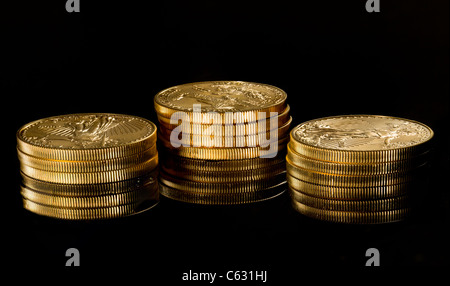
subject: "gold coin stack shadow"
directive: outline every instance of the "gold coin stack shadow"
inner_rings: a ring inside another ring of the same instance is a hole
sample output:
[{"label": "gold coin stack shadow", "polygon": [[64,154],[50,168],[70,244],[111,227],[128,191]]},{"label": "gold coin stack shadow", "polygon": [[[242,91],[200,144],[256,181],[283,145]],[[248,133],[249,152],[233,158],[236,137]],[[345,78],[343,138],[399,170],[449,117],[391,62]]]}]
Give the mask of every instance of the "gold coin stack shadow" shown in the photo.
[{"label": "gold coin stack shadow", "polygon": [[361,115],[350,115],[321,118],[300,124],[291,131],[287,157],[287,178],[293,206],[298,212],[316,219],[333,222],[365,224],[384,223],[404,220],[409,216],[420,192],[426,190],[425,181],[430,141],[434,132],[427,126],[421,123],[405,119],[383,116]]},{"label": "gold coin stack shadow", "polygon": [[132,215],[153,207],[159,200],[159,195],[157,178],[158,154],[156,146],[156,126],[148,120],[133,116],[116,114],[95,113],[91,114],[73,114],[44,118],[25,125],[17,131],[17,149],[22,179],[21,192],[24,208],[37,214],[61,219],[76,220],[107,219]]},{"label": "gold coin stack shadow", "polygon": [[269,199],[277,196],[286,190],[286,181],[285,158],[290,125],[292,120],[289,114],[290,109],[286,102],[287,94],[280,89],[269,85],[236,81],[217,81],[192,83],[169,88],[158,93],[155,97],[154,101],[159,123],[158,143],[161,158],[160,167],[160,192],[163,196],[179,201],[198,204],[223,205],[250,203]]}]

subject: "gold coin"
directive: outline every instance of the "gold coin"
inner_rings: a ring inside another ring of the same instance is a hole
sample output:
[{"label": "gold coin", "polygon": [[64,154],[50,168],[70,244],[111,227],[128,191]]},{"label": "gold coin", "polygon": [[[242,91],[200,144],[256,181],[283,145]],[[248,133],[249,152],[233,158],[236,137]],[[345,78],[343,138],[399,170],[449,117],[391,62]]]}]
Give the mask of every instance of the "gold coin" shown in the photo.
[{"label": "gold coin", "polygon": [[311,183],[296,178],[287,173],[287,180],[289,187],[296,190],[311,196],[330,199],[353,200],[364,200],[388,198],[412,193],[419,189],[421,189],[423,182],[419,181],[413,181],[406,183],[391,185],[386,185],[375,187],[353,187],[349,188],[345,187],[336,187]]},{"label": "gold coin", "polygon": [[107,219],[129,216],[130,215],[136,214],[149,209],[156,205],[159,201],[151,201],[153,200],[138,203],[134,203],[110,207],[94,208],[65,208],[49,206],[41,204],[25,199],[23,199],[23,204],[24,208],[34,213],[41,215],[60,219],[71,220],[84,220]]},{"label": "gold coin", "polygon": [[158,120],[160,124],[160,129],[164,128],[169,130],[173,130],[176,128],[177,131],[184,132],[190,134],[208,134],[212,131],[216,134],[220,134],[228,136],[233,136],[254,135],[263,132],[269,131],[285,125],[290,119],[289,113],[291,107],[287,105],[286,109],[280,114],[274,117],[266,118],[265,122],[260,120],[246,123],[230,124],[201,124],[185,123],[180,118],[180,124],[171,124],[169,119],[164,117],[158,116]]},{"label": "gold coin", "polygon": [[399,221],[406,219],[410,213],[410,209],[406,208],[386,211],[362,212],[346,211],[325,210],[312,207],[306,205],[296,201],[292,201],[293,208],[302,214],[312,218],[327,221],[340,223],[357,224],[374,224],[387,223]]},{"label": "gold coin", "polygon": [[44,159],[28,155],[17,149],[19,159],[22,164],[30,167],[36,169],[53,172],[73,173],[96,172],[104,172],[127,168],[131,167],[131,166],[143,163],[158,155],[156,145],[156,144],[150,148],[141,153],[134,154],[126,157],[91,161],[68,161]]},{"label": "gold coin", "polygon": [[286,149],[286,144],[288,140],[288,137],[279,139],[278,144],[273,143],[266,147],[242,147],[222,148],[200,147],[185,147],[181,146],[177,148],[174,147],[171,142],[159,137],[159,141],[164,149],[165,148],[168,153],[178,156],[196,159],[209,160],[234,160],[258,158],[274,158],[281,150]]},{"label": "gold coin", "polygon": [[44,159],[71,161],[102,160],[124,157],[143,152],[155,144],[156,140],[156,126],[151,122],[145,119],[133,116],[125,115],[101,113],[93,113],[91,114],[74,114],[51,117],[38,120],[25,125],[18,130],[17,135],[17,146],[22,152],[32,156]]},{"label": "gold coin", "polygon": [[136,177],[140,177],[156,168],[158,164],[158,156],[146,161],[146,162],[123,169],[104,172],[69,173],[45,171],[37,169],[21,164],[20,168],[23,173],[28,176],[39,180],[53,183],[68,184],[91,184],[108,183],[130,179]]},{"label": "gold coin", "polygon": [[297,126],[290,133],[292,149],[301,155],[314,159],[326,161],[345,163],[374,163],[405,160],[423,153],[429,149],[428,143],[433,136],[433,132],[428,126],[415,121],[393,117],[370,115],[347,115],[322,118],[308,121]]},{"label": "gold coin", "polygon": [[110,207],[139,202],[150,199],[157,200],[158,198],[158,191],[157,184],[153,184],[142,188],[127,192],[116,194],[108,194],[96,196],[78,196],[76,197],[66,196],[48,195],[21,185],[21,194],[24,199],[32,201],[36,203],[54,207],[71,208],[87,208]]},{"label": "gold coin", "polygon": [[175,200],[189,203],[213,205],[223,205],[240,204],[257,202],[267,200],[281,195],[286,190],[286,182],[284,182],[266,189],[258,190],[254,192],[250,192],[226,194],[215,194],[184,191],[169,187],[163,184],[159,184],[161,195]]},{"label": "gold coin", "polygon": [[[179,111],[184,112],[190,118],[190,122],[195,123],[202,123],[211,118],[208,114],[204,121],[204,115],[215,111],[219,116],[221,120],[220,124],[226,124],[250,122],[256,121],[256,112],[280,112],[286,109],[286,100],[287,96],[284,91],[276,87],[265,84],[239,81],[210,81],[191,83],[171,87],[160,92],[154,97],[154,106],[156,111],[159,116],[169,118],[175,113]],[[198,110],[194,110],[195,104],[200,105]],[[215,124],[219,124],[216,120]]]},{"label": "gold coin", "polygon": [[220,183],[197,182],[179,179],[169,175],[163,172],[161,172],[159,180],[163,184],[169,187],[182,191],[187,191],[199,193],[210,194],[229,194],[250,192],[254,192],[263,189],[269,188],[276,185],[286,181],[286,173],[284,172],[274,175],[270,178],[259,180],[242,182]]},{"label": "gold coin", "polygon": [[214,147],[218,148],[225,147],[256,147],[270,143],[277,142],[279,138],[283,138],[287,137],[292,119],[291,117],[290,120],[283,126],[277,129],[255,135],[235,136],[222,136],[217,134],[217,133],[209,135],[196,135],[179,133],[175,138],[171,138],[171,131],[164,128],[159,129],[161,136],[176,144],[185,146],[208,147]]},{"label": "gold coin", "polygon": [[290,175],[301,180],[320,185],[327,185],[337,187],[374,187],[404,183],[413,180],[414,176],[420,174],[420,168],[413,171],[373,175],[337,175],[317,172],[308,170],[295,166],[287,159],[286,161],[287,171]]},{"label": "gold coin", "polygon": [[296,190],[289,188],[291,197],[294,200],[308,206],[324,210],[345,211],[367,212],[382,211],[386,211],[406,208],[411,206],[411,201],[408,196],[403,196],[380,199],[368,200],[342,200],[318,198],[313,196],[310,196]]},{"label": "gold coin", "polygon": [[187,171],[209,172],[213,171],[217,172],[246,171],[254,169],[266,168],[281,163],[285,163],[286,149],[284,149],[279,151],[276,157],[272,158],[258,158],[234,160],[209,160],[186,158],[184,157],[167,154],[163,151],[159,152],[161,160],[160,166],[176,170]]},{"label": "gold coin", "polygon": [[336,163],[312,159],[301,155],[292,150],[289,142],[287,145],[287,157],[293,166],[312,171],[323,173],[338,175],[376,175],[409,171],[417,168],[427,162],[428,154],[423,154],[417,157],[412,158],[408,160],[395,161],[379,163],[367,163],[361,164],[343,163]]},{"label": "gold coin", "polygon": [[52,183],[35,179],[22,173],[22,184],[27,187],[48,195],[62,196],[81,197],[91,196],[112,195],[133,191],[137,189],[157,185],[158,169],[155,170],[140,177],[137,177],[126,180],[111,183],[89,184],[64,184]]},{"label": "gold coin", "polygon": [[285,163],[281,161],[281,163],[264,168],[256,169],[249,169],[245,171],[207,171],[189,170],[177,168],[175,169],[170,168],[166,168],[164,164],[161,165],[161,171],[180,179],[206,183],[244,182],[251,181],[256,181],[269,178],[275,175],[285,171]]}]

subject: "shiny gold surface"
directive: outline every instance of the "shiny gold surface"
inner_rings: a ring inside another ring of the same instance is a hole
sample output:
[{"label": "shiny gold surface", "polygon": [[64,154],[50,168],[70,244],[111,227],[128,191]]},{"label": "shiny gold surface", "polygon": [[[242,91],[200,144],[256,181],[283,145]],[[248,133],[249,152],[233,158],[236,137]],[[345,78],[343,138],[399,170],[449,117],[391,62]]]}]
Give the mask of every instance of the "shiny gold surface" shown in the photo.
[{"label": "shiny gold surface", "polygon": [[423,153],[429,149],[428,143],[433,136],[433,131],[427,126],[417,122],[405,119],[383,116],[361,115],[349,115],[323,118],[306,122],[294,128],[290,133],[291,141],[291,148],[300,155],[319,160],[346,163],[373,163],[406,160]]},{"label": "shiny gold surface", "polygon": [[158,93],[154,99],[154,104],[160,126],[158,134],[158,145],[161,152],[161,166],[160,186],[161,194],[172,199],[190,203],[207,204],[234,204],[249,203],[274,197],[281,192],[276,186],[285,184],[285,156],[289,130],[292,119],[289,115],[290,108],[286,103],[286,93],[280,89],[269,85],[235,81],[216,81],[185,84],[169,88]]},{"label": "shiny gold surface", "polygon": [[238,112],[240,116],[235,123],[252,122],[256,112],[282,112],[286,107],[285,103],[287,96],[284,91],[276,87],[264,84],[239,81],[211,81],[209,82],[202,82],[190,83],[177,86],[171,87],[160,92],[154,97],[154,106],[159,116],[170,118],[175,112],[180,111],[188,113],[191,118],[191,122],[200,123],[204,122],[203,117],[199,120],[191,116],[194,111],[194,104],[201,104],[201,113],[216,112],[223,116],[227,112]]},{"label": "shiny gold surface", "polygon": [[66,208],[50,206],[41,204],[25,199],[23,199],[23,205],[25,209],[37,214],[50,217],[67,220],[88,220],[109,219],[133,215],[149,209],[155,206],[159,201],[149,201],[115,206],[111,207],[91,208]]},{"label": "shiny gold surface", "polygon": [[160,151],[161,161],[161,166],[181,172],[188,171],[209,172],[213,171],[218,172],[225,172],[246,171],[254,169],[266,168],[281,163],[285,164],[286,149],[284,149],[279,151],[275,158],[257,158],[233,160],[208,160],[188,158],[164,153]]},{"label": "shiny gold surface", "polygon": [[285,182],[286,174],[285,172],[275,174],[271,177],[266,179],[257,180],[240,182],[222,183],[199,182],[187,180],[179,179],[161,172],[160,177],[160,182],[165,185],[174,189],[202,194],[236,194],[249,192],[253,192],[271,187],[279,184]]},{"label": "shiny gold surface", "polygon": [[141,153],[134,154],[129,156],[110,159],[86,161],[71,161],[55,160],[43,159],[38,157],[27,155],[18,149],[18,157],[21,163],[22,164],[32,168],[50,172],[71,173],[80,173],[103,172],[129,168],[135,165],[141,164],[157,156],[156,144]]},{"label": "shiny gold surface", "polygon": [[281,173],[285,171],[285,162],[282,162],[275,165],[269,167],[256,169],[249,169],[241,171],[204,171],[192,170],[177,168],[167,168],[165,164],[161,164],[161,171],[162,171],[172,176],[182,179],[199,182],[219,183],[234,182],[245,182],[262,180],[271,178],[275,174]]},{"label": "shiny gold surface", "polygon": [[292,203],[293,208],[302,214],[312,218],[327,221],[339,223],[356,224],[374,224],[389,223],[403,220],[407,218],[411,211],[411,210],[407,208],[385,211],[362,212],[346,211],[339,211],[322,209],[311,207],[301,203],[294,200]]},{"label": "shiny gold surface", "polygon": [[35,202],[35,203],[54,207],[71,208],[98,208],[109,207],[141,202],[145,200],[158,200],[158,193],[157,184],[153,184],[132,191],[115,194],[105,194],[94,196],[67,196],[51,195],[23,186],[21,188],[21,194],[24,199]]},{"label": "shiny gold surface", "polygon": [[397,221],[405,219],[413,206],[411,198],[426,188],[426,178],[429,165],[428,162],[433,131],[427,125],[411,120],[386,116],[370,115],[348,115],[315,119],[301,124],[294,128],[289,135],[291,139],[287,147],[287,179],[294,208],[301,213],[311,217],[327,221],[347,223],[380,223]]},{"label": "shiny gold surface", "polygon": [[207,193],[201,193],[193,191],[180,190],[178,189],[169,187],[161,183],[159,184],[161,196],[162,195],[169,198],[175,200],[190,203],[212,205],[230,205],[237,204],[252,203],[267,200],[281,195],[286,190],[286,182],[282,182],[269,188],[259,190],[252,192],[228,193],[215,194]]},{"label": "shiny gold surface", "polygon": [[253,135],[235,136],[223,136],[219,134],[228,134],[226,133],[212,133],[209,135],[195,135],[186,133],[184,134],[179,133],[179,135],[175,139],[170,137],[172,131],[161,127],[159,130],[162,138],[171,138],[171,142],[183,145],[201,147],[255,147],[270,143],[278,142],[279,138],[286,138],[288,135],[290,125],[292,121],[291,117],[287,123],[275,130],[269,131]]},{"label": "shiny gold surface", "polygon": [[160,198],[157,178],[158,170],[158,154],[156,146],[156,127],[152,122],[135,116],[101,113],[92,114],[74,114],[51,117],[32,122],[20,128],[17,134],[17,150],[22,178],[21,194],[23,199],[24,208],[38,214],[61,219],[82,220],[111,218],[135,214],[156,204]]},{"label": "shiny gold surface", "polygon": [[346,187],[335,187],[327,185],[320,185],[300,180],[292,176],[288,172],[287,177],[287,181],[290,187],[291,188],[311,196],[323,198],[347,200],[362,200],[387,198],[404,195],[415,191],[420,190],[420,182],[414,181],[399,184],[378,186],[379,187],[354,187],[350,188]]},{"label": "shiny gold surface", "polygon": [[385,211],[400,209],[410,207],[411,201],[408,196],[401,196],[388,198],[369,200],[342,200],[318,198],[313,196],[307,195],[294,189],[290,188],[290,194],[292,199],[307,206],[325,210],[344,211],[364,212]]},{"label": "shiny gold surface", "polygon": [[287,172],[292,176],[298,179],[308,182],[321,185],[327,185],[337,187],[374,187],[404,183],[412,181],[417,174],[420,174],[420,169],[417,169],[413,172],[400,172],[384,174],[370,175],[337,175],[317,172],[308,170],[293,166],[291,162],[287,159]]},{"label": "shiny gold surface", "polygon": [[138,117],[133,116],[114,114],[95,113],[91,114],[74,114],[51,117],[32,122],[21,127],[17,133],[17,139],[18,149],[28,155],[46,159],[74,161],[95,160],[109,159],[127,156],[141,152],[151,147],[156,141],[156,127],[152,122]]},{"label": "shiny gold surface", "polygon": [[158,157],[156,156],[143,163],[134,165],[131,167],[116,170],[101,172],[91,172],[75,173],[69,172],[65,173],[61,172],[53,172],[37,169],[21,164],[21,171],[26,175],[35,179],[53,183],[68,184],[95,184],[115,182],[142,176],[156,168],[158,164]]},{"label": "shiny gold surface", "polygon": [[301,124],[292,130],[292,139],[306,145],[325,149],[336,150],[361,151],[370,151],[389,150],[409,147],[419,145],[428,141],[433,137],[433,131],[427,126],[421,123],[410,120],[386,116],[364,115],[348,115],[342,116],[328,117],[309,121]]},{"label": "shiny gold surface", "polygon": [[288,138],[280,138],[277,145],[273,148],[275,149],[272,154],[270,146],[266,147],[241,147],[223,148],[201,147],[186,147],[180,146],[179,148],[175,148],[171,145],[170,141],[163,139],[163,137],[159,137],[159,141],[164,148],[165,148],[166,152],[178,156],[190,158],[194,159],[211,160],[239,160],[246,159],[259,158],[263,155],[275,155],[281,150],[285,149]]},{"label": "shiny gold surface", "polygon": [[377,175],[402,172],[410,171],[415,169],[426,163],[428,158],[428,152],[420,155],[409,160],[405,160],[379,163],[337,163],[312,159],[301,155],[295,152],[290,146],[291,143],[288,143],[288,147],[287,158],[293,166],[312,171],[336,175],[353,175],[358,176],[365,175]]},{"label": "shiny gold surface", "polygon": [[196,124],[189,122],[182,124],[181,120],[176,124],[171,124],[169,118],[158,116],[158,119],[161,129],[164,128],[170,130],[174,130],[176,127],[178,131],[190,134],[204,134],[210,130],[214,130],[218,134],[219,132],[228,136],[243,135],[254,135],[260,133],[262,129],[268,131],[286,124],[290,118],[290,107],[288,104],[283,112],[273,117],[269,117],[265,118],[265,124],[262,120],[242,123],[216,124],[209,123]]},{"label": "shiny gold surface", "polygon": [[22,181],[23,185],[32,189],[48,195],[63,196],[75,197],[98,196],[119,194],[136,190],[144,187],[148,187],[157,185],[158,175],[158,170],[155,170],[150,173],[145,174],[144,176],[132,178],[132,179],[108,183],[94,184],[61,184],[48,182],[35,179],[22,173]]}]

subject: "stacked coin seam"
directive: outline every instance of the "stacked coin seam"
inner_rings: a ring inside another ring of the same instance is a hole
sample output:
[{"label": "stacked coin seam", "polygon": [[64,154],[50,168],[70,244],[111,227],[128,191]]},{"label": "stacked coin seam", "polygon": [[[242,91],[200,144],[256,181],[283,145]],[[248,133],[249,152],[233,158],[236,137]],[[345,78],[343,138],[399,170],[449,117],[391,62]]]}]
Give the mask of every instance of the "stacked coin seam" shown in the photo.
[{"label": "stacked coin seam", "polygon": [[[286,103],[287,94],[279,88],[264,84],[234,81],[218,81],[191,83],[173,87],[163,90],[154,97],[155,108],[160,125],[158,137],[161,157],[160,170],[160,184],[161,194],[172,199],[189,203],[223,205],[249,203],[269,199],[283,192],[285,188],[286,180],[284,161],[289,130],[292,120],[289,115],[290,107]],[[176,136],[172,136],[173,132],[181,132]],[[180,118],[190,120],[184,123]]]},{"label": "stacked coin seam", "polygon": [[76,220],[105,219],[131,215],[154,206],[158,201],[157,175],[158,155],[156,148],[156,125],[145,119],[128,115],[97,113],[91,114],[71,114],[40,119],[25,125],[17,131],[17,151],[23,180],[21,188],[24,208],[41,215],[62,219]]},{"label": "stacked coin seam", "polygon": [[314,119],[301,124],[291,130],[286,159],[288,184],[294,209],[307,216],[332,222],[366,224],[383,223],[405,220],[414,208],[414,199],[424,184],[424,176],[428,167],[428,156],[433,132],[427,125],[411,120],[387,116],[369,115],[346,115]]}]

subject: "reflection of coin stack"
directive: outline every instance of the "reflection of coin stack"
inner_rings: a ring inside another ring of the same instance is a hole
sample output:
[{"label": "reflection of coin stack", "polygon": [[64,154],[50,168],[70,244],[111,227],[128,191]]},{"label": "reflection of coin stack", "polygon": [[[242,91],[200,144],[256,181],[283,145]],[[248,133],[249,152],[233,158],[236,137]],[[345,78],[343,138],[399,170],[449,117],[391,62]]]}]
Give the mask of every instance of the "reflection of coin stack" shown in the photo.
[{"label": "reflection of coin stack", "polygon": [[284,191],[286,182],[285,167],[286,146],[290,123],[289,107],[286,103],[286,93],[276,87],[260,84],[234,81],[230,82],[222,81],[218,82],[201,82],[176,86],[162,91],[155,96],[155,107],[160,125],[159,137],[161,162],[160,167],[160,193],[169,198],[186,202],[202,204],[236,204],[260,201],[276,196]]},{"label": "reflection of coin stack", "polygon": [[119,217],[133,214],[149,208],[158,202],[157,174],[158,154],[156,148],[156,126],[150,121],[138,117],[114,114],[73,114],[46,118],[32,122],[20,128],[17,134],[17,148],[23,181],[21,186],[24,208],[38,214],[63,219],[97,219]]},{"label": "reflection of coin stack", "polygon": [[287,175],[290,192],[294,208],[302,214],[321,220],[346,223],[380,223],[398,221],[407,217],[411,211],[412,199],[419,183],[423,182],[423,176],[427,161],[428,143],[434,134],[430,128],[420,123],[404,119],[383,116],[356,115],[330,117],[309,121],[299,125],[290,132],[291,139],[288,145],[287,166]]}]

